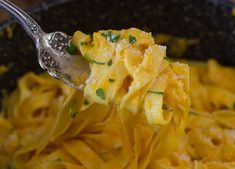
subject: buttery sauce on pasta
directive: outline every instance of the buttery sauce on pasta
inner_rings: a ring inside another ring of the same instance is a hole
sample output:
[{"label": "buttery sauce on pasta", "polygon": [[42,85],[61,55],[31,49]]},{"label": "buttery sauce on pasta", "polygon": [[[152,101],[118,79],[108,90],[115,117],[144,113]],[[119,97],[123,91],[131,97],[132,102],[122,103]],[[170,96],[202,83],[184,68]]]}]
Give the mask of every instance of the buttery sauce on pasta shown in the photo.
[{"label": "buttery sauce on pasta", "polygon": [[95,103],[107,105],[111,103],[118,105],[121,111],[128,111],[134,114],[141,112],[145,114],[147,119],[150,124],[154,124],[167,125],[171,120],[174,113],[174,120],[182,126],[189,110],[189,69],[187,64],[176,62],[168,62],[166,59],[166,47],[155,44],[154,39],[151,34],[135,28],[125,30],[117,31],[112,30],[95,32],[92,37],[79,31],[76,32],[73,37],[73,44],[79,47],[81,53],[86,60],[90,62],[91,73],[86,82],[84,93],[86,99],[86,103],[82,108],[83,110]]},{"label": "buttery sauce on pasta", "polygon": [[[190,94],[188,83],[188,68],[186,64],[175,62],[168,62],[165,58],[165,48],[154,44],[150,35],[137,29],[130,29],[121,31],[102,31],[94,34],[92,39],[88,36],[80,32],[75,33],[73,43],[77,44],[82,53],[91,64],[91,75],[85,87],[85,93],[70,88],[46,74],[38,75],[29,72],[19,80],[17,89],[3,100],[3,107],[0,118],[0,168],[29,169],[157,169],[235,169],[235,69],[219,65],[215,60],[209,60],[206,64],[196,63],[190,63]],[[189,103],[188,94],[191,100],[191,107],[189,111]],[[107,56],[103,53],[107,46]],[[148,71],[142,70],[148,65]],[[157,65],[151,67],[152,62]]]}]

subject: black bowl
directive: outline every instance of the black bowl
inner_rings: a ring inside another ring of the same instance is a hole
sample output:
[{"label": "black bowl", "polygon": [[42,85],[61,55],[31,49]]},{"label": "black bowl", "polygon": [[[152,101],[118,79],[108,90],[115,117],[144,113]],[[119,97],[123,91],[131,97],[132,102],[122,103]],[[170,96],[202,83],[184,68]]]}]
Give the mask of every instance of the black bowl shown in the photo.
[{"label": "black bowl", "polygon": [[[180,37],[199,39],[200,43],[190,48],[185,55],[188,59],[201,60],[206,60],[209,58],[215,58],[221,63],[227,65],[235,66],[235,17],[230,13],[235,6],[234,3],[223,0],[132,0],[81,0],[77,1],[65,0],[54,0],[54,2],[44,3],[30,10],[31,15],[35,18],[45,31],[49,32],[59,30],[66,32],[70,34],[79,29],[87,33],[96,31],[102,29],[120,29],[124,28],[135,27],[156,33],[164,33]],[[42,71],[38,64],[36,56],[35,49],[33,42],[22,29],[20,26],[13,21],[6,21],[0,26],[4,33],[0,38],[0,65],[11,65],[10,69],[7,73],[0,77],[0,88],[7,91],[10,91],[15,88],[16,80],[25,73],[29,71],[40,72]],[[6,35],[7,34],[5,28],[9,26],[13,27],[13,37],[9,39]]]}]

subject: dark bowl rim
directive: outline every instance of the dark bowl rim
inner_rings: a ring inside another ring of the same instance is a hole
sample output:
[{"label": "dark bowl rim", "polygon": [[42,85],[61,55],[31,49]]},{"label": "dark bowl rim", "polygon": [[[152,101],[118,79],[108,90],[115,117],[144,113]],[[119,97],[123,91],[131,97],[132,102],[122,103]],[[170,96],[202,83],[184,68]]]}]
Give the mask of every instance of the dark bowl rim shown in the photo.
[{"label": "dark bowl rim", "polygon": [[[42,2],[38,4],[31,6],[33,7],[28,8],[25,10],[27,14],[29,14],[31,16],[36,13],[48,10],[49,9],[58,5],[71,2],[76,0],[47,0],[44,2]],[[10,25],[12,25],[12,24],[17,22],[14,18],[10,17],[10,18],[4,20],[0,22],[0,32]],[[1,7],[0,10],[2,10]]]},{"label": "dark bowl rim", "polygon": [[[77,0],[47,0],[44,2],[42,2],[29,8],[25,10],[28,14],[32,16],[34,14],[40,12],[45,11],[49,9],[58,5],[65,4],[63,3],[68,3]],[[225,7],[235,8],[235,1],[229,0],[204,0],[214,4],[215,6],[219,5],[223,5]],[[10,18],[4,20],[0,22],[0,32],[4,30],[5,28],[14,23],[16,23],[16,20],[14,18],[10,17]]]}]

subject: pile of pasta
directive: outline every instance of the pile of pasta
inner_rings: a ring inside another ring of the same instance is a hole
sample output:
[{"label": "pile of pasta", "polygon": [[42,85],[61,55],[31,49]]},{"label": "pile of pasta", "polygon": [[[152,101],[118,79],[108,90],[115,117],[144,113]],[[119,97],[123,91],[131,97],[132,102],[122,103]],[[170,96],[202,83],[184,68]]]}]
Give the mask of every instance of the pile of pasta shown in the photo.
[{"label": "pile of pasta", "polygon": [[[128,109],[123,109],[113,104],[100,104],[98,100],[89,99],[89,94],[84,97],[84,93],[69,87],[46,74],[38,75],[29,72],[19,80],[17,89],[11,94],[4,98],[0,120],[0,168],[8,169],[121,169],[235,169],[235,74],[235,69],[219,65],[215,60],[210,60],[206,63],[190,63],[190,88],[191,108],[186,115],[183,111],[187,110],[188,99],[184,97],[175,98],[172,103],[166,97],[175,96],[185,96],[187,90],[183,88],[185,76],[179,76],[183,69],[174,69],[174,63],[169,63],[162,60],[169,67],[169,71],[175,75],[175,82],[172,88],[171,84],[167,87],[175,90],[164,90],[164,97],[159,92],[157,96],[162,96],[161,108],[168,110],[162,114],[168,113],[172,114],[170,120],[164,124],[151,124],[144,109],[134,113]],[[182,109],[179,103],[185,103]],[[121,103],[114,99],[113,103]],[[177,65],[181,66],[186,64],[178,63]],[[99,72],[102,76],[106,73]]]},{"label": "pile of pasta", "polygon": [[84,103],[83,93],[74,89],[70,89],[65,85],[45,74],[41,75],[36,75],[33,73],[28,73],[19,80],[18,89],[11,95],[6,98],[4,102],[4,110],[5,118],[1,117],[0,126],[1,124],[0,161],[1,166],[12,166],[17,169],[55,169],[59,168],[74,169],[95,169],[100,168],[104,169],[115,168],[119,169],[124,168],[147,168],[155,159],[159,159],[168,155],[177,147],[178,132],[175,124],[171,121],[167,126],[151,125],[147,121],[144,113],[138,113],[134,115],[131,112],[118,110],[116,106],[108,106],[96,103],[92,105],[84,111],[79,111]]},{"label": "pile of pasta", "polygon": [[166,168],[178,169],[231,169],[235,168],[235,69],[233,68],[221,66],[216,61],[211,59],[207,64],[194,62],[189,63],[190,65],[190,87],[191,109],[189,113],[189,118],[183,135],[179,139],[179,144],[176,150],[167,157],[155,161],[151,169],[168,169]]}]

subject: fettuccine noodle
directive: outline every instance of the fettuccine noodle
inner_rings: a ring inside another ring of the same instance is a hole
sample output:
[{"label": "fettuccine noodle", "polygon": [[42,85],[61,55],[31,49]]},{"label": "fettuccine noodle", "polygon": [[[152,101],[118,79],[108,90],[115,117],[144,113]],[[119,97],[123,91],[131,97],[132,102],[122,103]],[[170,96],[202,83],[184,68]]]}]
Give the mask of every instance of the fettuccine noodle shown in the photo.
[{"label": "fettuccine noodle", "polygon": [[155,44],[154,39],[150,34],[135,28],[118,31],[111,30],[107,31],[100,31],[93,34],[92,39],[90,36],[78,31],[73,35],[73,44],[79,47],[81,53],[90,63],[91,69],[91,73],[86,83],[84,94],[87,104],[83,106],[83,110],[94,103],[97,103],[107,105],[114,102],[122,111],[128,111],[134,114],[143,111],[147,117],[148,123],[164,125],[169,124],[174,113],[175,120],[183,127],[189,108],[189,69],[187,65],[182,63],[176,62],[169,63],[166,59],[166,47]]},{"label": "fettuccine noodle", "polygon": [[[104,81],[110,78],[107,74],[112,71],[114,64],[120,65],[122,61],[115,60],[117,55],[112,55],[112,66],[105,68],[98,67],[103,65],[92,64],[91,68],[98,71],[91,71],[94,78],[100,81],[93,86],[89,84],[85,88],[85,93],[70,88],[46,74],[38,75],[29,72],[19,80],[17,89],[4,99],[2,111],[0,118],[0,168],[29,169],[151,169],[235,169],[235,69],[221,66],[215,60],[210,60],[206,63],[190,63],[190,88],[191,108],[189,111],[189,100],[186,95],[189,90],[186,76],[188,71],[186,64],[175,62],[169,62],[162,57],[160,67],[156,70],[158,74],[148,81],[146,76],[145,87],[140,89],[143,95],[133,92],[133,99],[124,99],[128,91],[123,90],[126,84],[128,87],[133,84],[127,81],[125,85],[120,84],[115,88]],[[108,40],[102,37],[98,33],[93,35],[93,42],[98,44],[78,46],[83,53],[88,47],[95,48],[95,52],[102,49],[101,42],[97,38],[101,38],[103,44]],[[119,75],[123,78],[131,75],[132,70],[137,70],[145,59],[134,66],[130,63],[130,70],[125,70],[128,66],[118,67],[125,72],[125,76],[119,73],[111,78],[118,82]],[[105,100],[100,100],[96,93],[97,88],[102,88],[105,92]],[[164,48],[148,42],[142,42],[155,47],[159,55]],[[155,109],[148,109],[147,104],[152,101],[157,101]],[[101,57],[91,57],[97,62],[105,63],[109,60],[100,60]],[[136,43],[141,39],[132,31],[139,31],[134,28],[130,33],[137,38]],[[90,42],[89,36],[78,33],[87,40],[81,42]],[[153,111],[160,113],[151,117],[148,113]],[[121,33],[113,31],[115,35],[125,36]],[[166,115],[168,118],[160,118],[158,114]],[[141,46],[135,44],[137,49]],[[137,102],[135,98],[142,99]],[[117,44],[107,43],[112,46]],[[166,75],[171,77],[166,79]],[[95,46],[99,44],[100,48]]]}]

